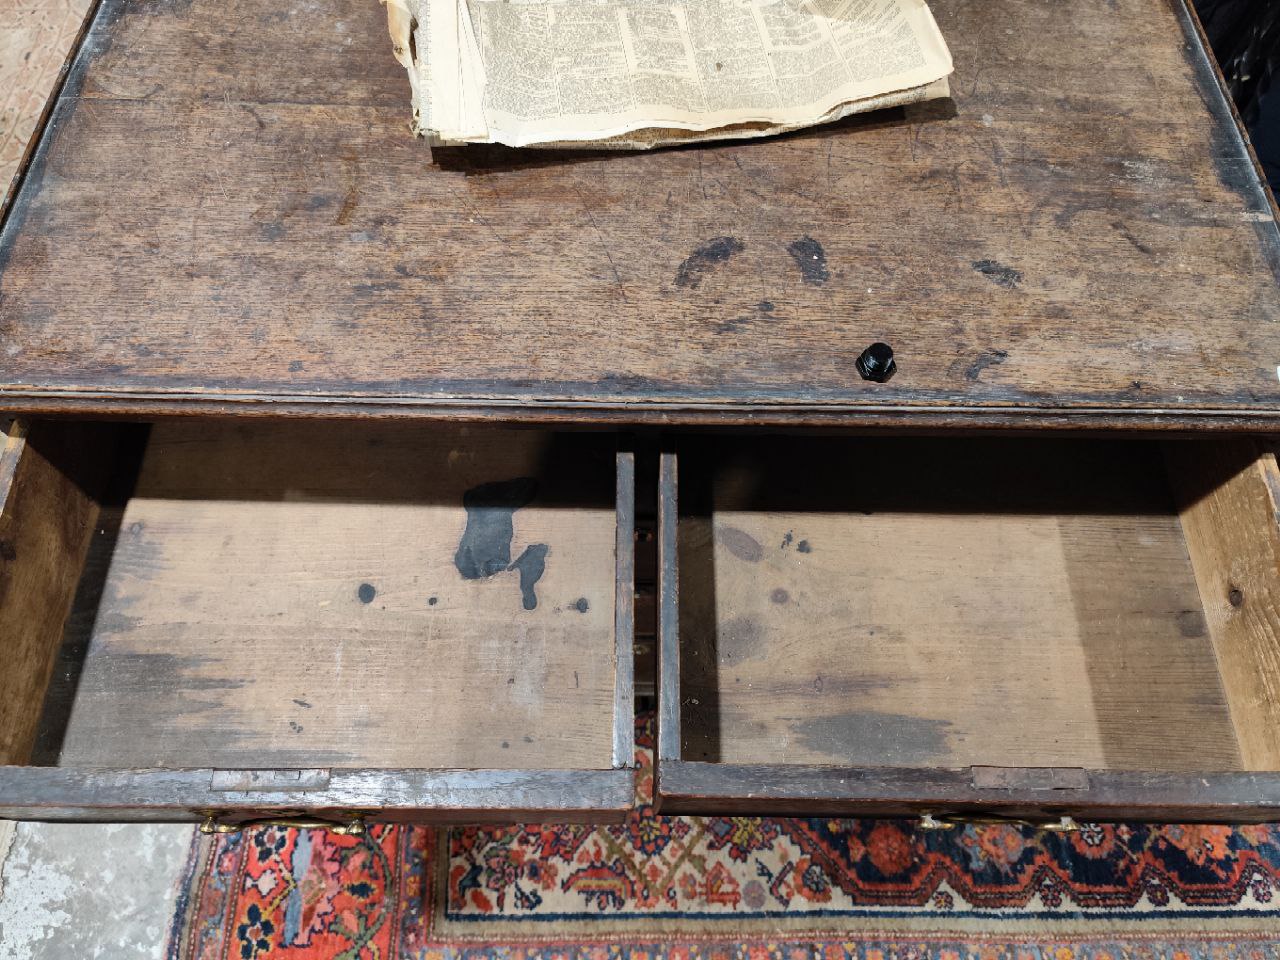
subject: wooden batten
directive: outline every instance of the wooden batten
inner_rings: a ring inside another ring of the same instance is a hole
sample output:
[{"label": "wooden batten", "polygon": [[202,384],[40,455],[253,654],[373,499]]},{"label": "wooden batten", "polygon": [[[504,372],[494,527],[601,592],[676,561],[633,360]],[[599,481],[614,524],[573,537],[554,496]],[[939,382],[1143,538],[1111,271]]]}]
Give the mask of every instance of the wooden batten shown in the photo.
[{"label": "wooden batten", "polygon": [[36,735],[43,701],[99,509],[92,487],[107,470],[104,444],[92,441],[93,429],[80,425],[45,428],[15,420],[5,430],[0,457],[0,663],[0,764],[20,764],[28,760]]},{"label": "wooden batten", "polygon": [[679,604],[677,558],[677,455],[671,452],[663,452],[660,458],[658,517],[658,722],[658,760],[675,760],[681,757],[680,710]]},{"label": "wooden batten", "polygon": [[1208,442],[1167,444],[1165,450],[1171,482],[1178,501],[1187,547],[1194,567],[1245,769],[1280,770],[1280,516],[1276,513],[1280,494],[1280,474],[1275,455],[1248,438]]},{"label": "wooden batten", "polygon": [[628,450],[620,450],[616,456],[616,525],[615,556],[616,578],[615,605],[615,691],[613,764],[617,768],[632,768],[635,762],[635,740],[634,736],[635,704],[634,630],[635,612],[635,454]]}]

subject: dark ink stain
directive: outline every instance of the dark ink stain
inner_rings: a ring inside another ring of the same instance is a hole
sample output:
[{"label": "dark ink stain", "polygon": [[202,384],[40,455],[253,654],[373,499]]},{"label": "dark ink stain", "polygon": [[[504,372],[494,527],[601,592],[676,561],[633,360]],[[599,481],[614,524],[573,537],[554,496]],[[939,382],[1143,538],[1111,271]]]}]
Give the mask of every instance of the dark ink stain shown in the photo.
[{"label": "dark ink stain", "polygon": [[775,309],[775,304],[768,300],[762,300],[757,303],[756,306],[757,311],[767,314],[772,313]]},{"label": "dark ink stain", "polygon": [[573,671],[574,683],[575,689],[579,687],[579,675],[577,671]]},{"label": "dark ink stain", "polygon": [[285,233],[285,228],[283,224],[276,222],[260,224],[259,230],[263,238],[270,241],[275,241],[281,239]]},{"label": "dark ink stain", "polygon": [[534,738],[528,735],[521,736],[524,743],[532,744],[534,742]]},{"label": "dark ink stain", "polygon": [[534,610],[537,606],[537,599],[535,589],[537,583],[545,571],[545,560],[549,547],[545,544],[531,544],[509,567],[518,571],[523,606],[525,610]]},{"label": "dark ink stain", "polygon": [[357,596],[361,603],[366,604],[371,603],[376,596],[377,591],[374,586],[368,583],[363,583],[358,587]]},{"label": "dark ink stain", "polygon": [[805,283],[819,286],[825,283],[830,277],[824,249],[818,241],[806,235],[792,242],[786,249],[798,265]]},{"label": "dark ink stain", "polygon": [[725,262],[745,248],[743,242],[735,237],[723,236],[707,241],[695,249],[692,254],[681,263],[676,273],[675,284],[680,287],[689,288],[698,288],[705,274],[711,267]]},{"label": "dark ink stain", "polygon": [[998,285],[1007,289],[1014,289],[1023,279],[1023,274],[1019,271],[989,258],[972,262],[972,268]]},{"label": "dark ink stain", "polygon": [[589,601],[584,597],[579,599],[573,604],[573,608],[575,609],[580,613],[586,613],[589,609]]},{"label": "dark ink stain", "polygon": [[989,367],[998,365],[1004,362],[1008,356],[1007,351],[996,349],[990,349],[985,351],[974,360],[965,371],[965,378],[971,381],[977,381],[981,373]]},{"label": "dark ink stain", "polygon": [[510,745],[508,741],[502,741],[501,744],[501,748],[504,749],[509,749]]},{"label": "dark ink stain", "polygon": [[724,546],[735,557],[746,562],[755,563],[760,561],[763,556],[763,549],[759,542],[742,530],[733,527],[723,526],[717,530],[717,537]]},{"label": "dark ink stain", "polygon": [[718,630],[717,642],[719,657],[722,663],[741,662],[759,655],[765,645],[765,638],[758,623],[750,617],[735,617],[723,623]]},{"label": "dark ink stain", "polygon": [[1231,606],[1237,608],[1243,605],[1244,601],[1244,593],[1239,587],[1231,586],[1228,592],[1228,600]]},{"label": "dark ink stain", "polygon": [[775,604],[787,604],[790,600],[790,596],[787,590],[779,587],[774,589],[770,595],[771,601]]},{"label": "dark ink stain", "polygon": [[785,549],[790,546],[794,539],[793,531],[789,531],[785,534],[781,544],[781,549]]},{"label": "dark ink stain", "polygon": [[796,723],[793,731],[805,747],[842,763],[891,765],[895,766],[936,765],[947,756],[947,721],[930,719],[901,714],[868,711],[813,718]]},{"label": "dark ink stain", "polygon": [[432,596],[427,601],[429,606],[435,606],[438,602],[438,597]]},{"label": "dark ink stain", "polygon": [[291,362],[288,367],[289,372],[299,372],[303,370],[304,366],[302,361],[295,360]]},{"label": "dark ink stain", "polygon": [[303,732],[304,728],[299,724],[294,721],[289,721],[289,727],[295,734]]},{"label": "dark ink stain", "polygon": [[511,565],[511,543],[514,535],[513,512],[531,502],[537,491],[537,480],[527,477],[486,483],[464,492],[463,503],[466,513],[466,525],[454,559],[455,566],[464,579],[471,580],[486,578],[507,570]]},{"label": "dark ink stain", "polygon": [[808,540],[801,540],[797,545],[797,549],[799,553],[806,554],[811,553],[812,548]]},{"label": "dark ink stain", "polygon": [[1203,614],[1201,610],[1185,610],[1178,613],[1176,618],[1181,636],[1188,638],[1197,638],[1205,636],[1207,628]]},{"label": "dark ink stain", "polygon": [[311,709],[312,705],[308,702],[302,699],[295,698],[291,701],[298,706],[307,709]]}]

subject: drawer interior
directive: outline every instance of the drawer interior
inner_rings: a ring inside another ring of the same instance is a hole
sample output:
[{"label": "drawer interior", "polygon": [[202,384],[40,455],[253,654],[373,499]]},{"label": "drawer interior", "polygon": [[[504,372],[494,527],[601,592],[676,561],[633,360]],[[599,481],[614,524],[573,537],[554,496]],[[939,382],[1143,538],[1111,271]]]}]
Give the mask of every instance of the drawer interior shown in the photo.
[{"label": "drawer interior", "polygon": [[[1082,768],[1086,770],[1186,772],[1280,770],[1280,643],[1276,628],[1275,458],[1248,440],[1171,442],[1069,439],[757,438],[686,443],[679,449],[678,518],[673,534],[678,590],[666,594],[677,645],[664,640],[664,692],[673,697],[663,737],[668,759],[730,765],[810,765],[864,768]],[[664,480],[676,483],[673,457]]]},{"label": "drawer interior", "polygon": [[[440,426],[189,422],[143,428],[37,422],[24,440],[24,470],[46,469],[9,497],[5,517],[11,539],[42,523],[60,530],[43,569],[31,544],[9,545],[0,584],[11,596],[21,578],[46,595],[42,624],[22,640],[31,666],[5,721],[4,762],[53,767],[178,769],[606,770],[628,766],[631,712],[629,605],[630,529],[620,536],[620,460],[614,436]],[[60,617],[50,573],[60,565],[75,569],[71,603]],[[66,487],[54,498],[49,478]]]}]

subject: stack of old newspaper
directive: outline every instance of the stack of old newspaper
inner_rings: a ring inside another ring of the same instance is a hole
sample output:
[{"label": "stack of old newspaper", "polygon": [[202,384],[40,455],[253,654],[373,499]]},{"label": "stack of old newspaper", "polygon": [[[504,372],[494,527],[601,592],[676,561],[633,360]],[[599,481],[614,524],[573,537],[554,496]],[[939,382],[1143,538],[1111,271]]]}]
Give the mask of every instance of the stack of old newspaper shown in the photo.
[{"label": "stack of old newspaper", "polygon": [[396,56],[409,72],[416,130],[436,144],[581,145],[641,148],[706,139],[760,136],[839,119],[853,113],[945,96],[953,61],[925,0],[385,0]]}]

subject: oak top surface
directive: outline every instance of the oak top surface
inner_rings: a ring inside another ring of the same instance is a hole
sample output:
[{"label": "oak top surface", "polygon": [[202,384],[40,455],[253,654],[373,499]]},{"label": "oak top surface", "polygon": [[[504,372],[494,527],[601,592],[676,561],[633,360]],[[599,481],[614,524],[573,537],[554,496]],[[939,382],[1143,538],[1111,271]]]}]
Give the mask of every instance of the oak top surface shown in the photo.
[{"label": "oak top surface", "polygon": [[[1181,0],[932,0],[956,61],[952,99],[766,140],[640,154],[465,148],[433,151],[408,135],[409,89],[373,0],[102,0],[0,235],[0,408],[11,412],[488,415],[511,418],[1141,427],[1263,427],[1280,420],[1280,295],[1275,278],[1280,244],[1271,207]],[[874,340],[893,345],[900,371],[887,385],[862,382],[853,361]]]}]

